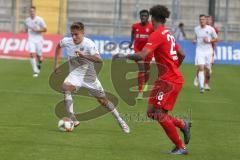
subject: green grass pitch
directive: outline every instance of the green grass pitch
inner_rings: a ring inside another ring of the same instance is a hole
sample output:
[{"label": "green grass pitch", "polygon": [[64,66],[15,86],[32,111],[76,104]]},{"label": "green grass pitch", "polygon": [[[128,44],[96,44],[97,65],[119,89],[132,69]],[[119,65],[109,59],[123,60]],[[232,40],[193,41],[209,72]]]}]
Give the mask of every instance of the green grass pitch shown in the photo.
[{"label": "green grass pitch", "polygon": [[[63,133],[58,130],[57,125],[58,119],[54,113],[54,105],[64,97],[62,95],[54,91],[49,87],[48,79],[52,69],[53,60],[48,60],[43,63],[43,69],[39,78],[32,78],[30,65],[28,61],[8,60],[0,60],[0,154],[0,160],[64,160],[68,159],[91,160],[171,160],[179,159],[186,160],[225,160],[227,159],[236,160],[240,158],[240,102],[240,66],[215,65],[211,82],[212,90],[201,95],[198,89],[193,86],[193,78],[195,73],[195,69],[193,65],[184,64],[181,68],[185,78],[185,83],[181,93],[177,101],[173,114],[178,115],[186,115],[190,107],[192,110],[193,127],[191,128],[192,134],[192,139],[187,147],[190,153],[188,156],[175,156],[166,154],[173,146],[158,123],[149,121],[144,117],[147,106],[147,100],[139,101],[136,106],[130,107],[124,102],[120,100],[118,109],[127,121],[131,129],[131,133],[127,135],[122,132],[112,116],[108,114],[102,117],[83,123],[71,133]],[[110,79],[110,61],[105,61],[104,66],[99,76],[101,82],[105,89],[117,95],[113,88]],[[74,97],[76,110],[80,112],[88,109],[97,104],[95,100],[78,97]],[[143,119],[138,119],[135,115],[140,114]],[[129,115],[132,115],[131,120]]]}]

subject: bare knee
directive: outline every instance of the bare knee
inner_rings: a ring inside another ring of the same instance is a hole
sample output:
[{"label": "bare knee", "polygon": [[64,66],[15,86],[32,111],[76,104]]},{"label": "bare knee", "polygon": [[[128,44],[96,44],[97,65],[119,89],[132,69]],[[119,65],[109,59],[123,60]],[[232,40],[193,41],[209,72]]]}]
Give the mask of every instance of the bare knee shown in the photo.
[{"label": "bare knee", "polygon": [[72,92],[76,90],[75,86],[71,85],[73,84],[67,83],[63,83],[62,88],[62,89],[65,93],[67,91]]},{"label": "bare knee", "polygon": [[204,71],[204,65],[198,65],[198,71]]},{"label": "bare knee", "polygon": [[108,104],[108,100],[105,98],[97,98],[98,102],[103,106],[106,106]]}]

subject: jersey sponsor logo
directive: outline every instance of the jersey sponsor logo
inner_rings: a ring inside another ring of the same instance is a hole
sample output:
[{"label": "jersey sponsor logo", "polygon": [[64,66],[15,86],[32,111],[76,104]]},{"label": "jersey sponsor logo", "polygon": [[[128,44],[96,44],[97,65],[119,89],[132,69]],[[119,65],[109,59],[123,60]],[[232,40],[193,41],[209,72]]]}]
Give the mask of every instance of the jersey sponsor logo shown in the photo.
[{"label": "jersey sponsor logo", "polygon": [[145,34],[136,34],[136,38],[144,38],[145,39],[149,37],[149,35]]}]

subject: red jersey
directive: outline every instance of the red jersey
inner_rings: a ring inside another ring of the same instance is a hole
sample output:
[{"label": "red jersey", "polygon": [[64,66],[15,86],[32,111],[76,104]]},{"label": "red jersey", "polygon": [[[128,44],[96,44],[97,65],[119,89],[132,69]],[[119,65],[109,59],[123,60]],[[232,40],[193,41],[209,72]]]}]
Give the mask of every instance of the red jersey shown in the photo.
[{"label": "red jersey", "polygon": [[154,30],[152,25],[149,21],[145,26],[142,26],[141,23],[136,23],[132,25],[132,31],[134,35],[134,51],[137,52],[141,51],[142,49],[148,41],[149,36]]},{"label": "red jersey", "polygon": [[179,63],[177,53],[178,49],[179,51],[179,46],[177,45],[173,36],[165,26],[159,26],[157,30],[151,34],[149,38],[147,43],[144,48],[150,49],[154,54],[155,59],[158,69],[158,78],[162,80],[165,80],[170,82],[179,83],[183,83],[184,81],[183,77],[181,73],[178,69]]},{"label": "red jersey", "polygon": [[217,27],[216,26],[212,26],[214,29],[216,33],[217,35],[218,33],[219,32]]},{"label": "red jersey", "polygon": [[[217,35],[218,33],[219,32],[217,27],[213,26],[212,26],[214,29],[216,33]],[[212,42],[213,51],[216,47],[216,42],[215,42],[213,44]],[[213,54],[214,56],[214,53]]]}]

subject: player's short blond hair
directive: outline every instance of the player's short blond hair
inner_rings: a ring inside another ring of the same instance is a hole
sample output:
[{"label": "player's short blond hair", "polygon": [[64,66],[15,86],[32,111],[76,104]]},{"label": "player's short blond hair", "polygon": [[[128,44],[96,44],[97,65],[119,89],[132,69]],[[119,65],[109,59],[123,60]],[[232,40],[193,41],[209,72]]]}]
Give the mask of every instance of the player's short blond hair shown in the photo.
[{"label": "player's short blond hair", "polygon": [[84,31],[84,24],[81,22],[74,22],[70,27],[71,30],[75,30],[76,29],[77,30]]},{"label": "player's short blond hair", "polygon": [[36,10],[36,6],[31,6],[30,9],[32,9]]}]

